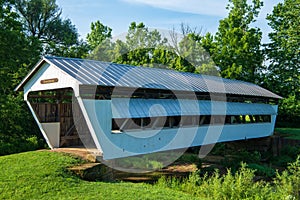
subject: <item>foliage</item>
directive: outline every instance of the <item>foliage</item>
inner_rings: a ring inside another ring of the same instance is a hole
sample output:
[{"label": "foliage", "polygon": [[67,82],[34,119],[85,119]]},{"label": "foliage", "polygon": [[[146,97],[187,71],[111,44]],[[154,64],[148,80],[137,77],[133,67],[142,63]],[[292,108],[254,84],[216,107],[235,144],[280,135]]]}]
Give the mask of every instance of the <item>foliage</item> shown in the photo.
[{"label": "foliage", "polygon": [[146,184],[120,183],[96,182],[89,182],[81,180],[77,177],[71,174],[66,168],[83,163],[83,161],[69,156],[47,151],[41,151],[37,152],[30,152],[0,157],[0,163],[1,167],[0,176],[0,199],[197,199],[191,195],[169,189],[161,188],[152,185]]},{"label": "foliage", "polygon": [[136,22],[132,22],[129,27],[128,32],[124,41],[118,40],[115,42],[111,41],[109,31],[106,36],[105,30],[111,30],[98,21],[96,22],[100,28],[95,28],[96,24],[93,24],[91,32],[87,39],[92,40],[92,36],[98,35],[99,41],[94,43],[98,45],[89,44],[94,48],[89,56],[90,58],[105,61],[110,61],[123,64],[129,64],[137,66],[144,66],[160,68],[167,68],[174,69],[178,71],[202,73],[203,74],[218,75],[218,71],[209,55],[201,45],[201,39],[202,37],[189,29],[185,30],[185,35],[180,41],[173,46],[169,44],[167,39],[162,37],[161,33],[156,30],[150,30],[142,23],[137,24]]},{"label": "foliage", "polygon": [[279,107],[278,126],[287,126],[299,127],[300,113],[299,102],[300,104],[300,66],[299,62],[300,58],[300,51],[299,47],[300,39],[299,33],[300,19],[300,1],[285,0],[274,7],[272,13],[268,14],[267,17],[269,24],[273,31],[269,33],[270,43],[265,45],[265,51],[269,64],[266,69],[265,82],[265,87],[266,87],[286,98],[280,101]]},{"label": "foliage", "polygon": [[272,164],[283,167],[287,167],[288,165],[288,163],[290,163],[294,161],[300,153],[300,147],[299,145],[291,146],[287,145],[283,147],[280,152],[280,156],[275,157],[271,159]]},{"label": "foliage", "polygon": [[258,83],[259,73],[262,66],[263,58],[262,50],[260,50],[262,33],[258,28],[251,28],[250,24],[254,22],[262,5],[261,0],[253,0],[251,5],[247,5],[247,0],[230,0],[227,9],[230,11],[227,18],[220,20],[219,28],[214,38],[210,33],[203,39],[203,46],[211,55],[214,61],[220,69],[221,77],[228,78],[248,81],[251,82]]},{"label": "foliage", "polygon": [[112,30],[110,27],[103,25],[99,20],[95,22],[92,22],[91,25],[91,33],[88,33],[87,35],[87,39],[88,43],[90,46],[92,50],[93,50],[100,45],[101,45],[104,40],[109,39],[113,36],[111,34]]},{"label": "foliage", "polygon": [[274,180],[275,188],[275,192],[271,194],[270,195],[271,198],[276,199],[300,199],[300,156],[298,156],[297,160],[289,165],[287,170],[286,170],[281,174],[277,173],[276,179]]},{"label": "foliage", "polygon": [[[1,155],[23,151],[34,150],[43,146],[40,142],[42,137],[37,126],[23,99],[22,93],[15,93],[13,90],[21,81],[40,58],[41,54],[54,54],[58,56],[62,56],[81,57],[89,51],[84,41],[77,41],[78,34],[76,29],[69,19],[64,20],[60,17],[61,11],[57,5],[55,0],[2,0],[0,3],[1,8],[0,17],[0,59],[0,122],[0,143]],[[37,138],[37,142],[30,141],[33,138]]]},{"label": "foliage", "polygon": [[223,156],[225,155],[226,148],[226,144],[224,143],[216,143],[214,147],[210,153],[210,154],[214,155],[218,155]]},{"label": "foliage", "polygon": [[14,11],[12,1],[1,1],[0,4],[2,8],[0,24],[1,27],[0,32],[0,42],[1,46],[0,51],[0,80],[1,78],[0,87],[0,131],[1,155],[9,153],[13,153],[28,150],[35,150],[39,144],[28,142],[28,139],[39,136],[38,130],[23,100],[22,94],[14,94],[13,90],[21,80],[29,71],[30,64],[37,62],[37,57],[39,54],[39,43],[35,40],[31,40],[25,36],[21,23],[18,21],[20,16]]},{"label": "foliage", "polygon": [[254,171],[247,168],[244,164],[239,171],[233,175],[229,169],[226,175],[221,176],[217,170],[210,178],[206,175],[201,178],[197,172],[190,175],[188,178],[181,181],[175,178],[169,179],[165,178],[161,178],[157,183],[160,187],[164,187],[171,188],[175,190],[183,191],[187,193],[191,194],[197,197],[211,199],[267,199],[267,192],[270,190],[269,185],[261,182],[253,182],[254,175]]},{"label": "foliage", "polygon": [[24,32],[30,39],[39,41],[41,43],[40,45],[43,50],[41,53],[43,55],[47,54],[50,55],[63,56],[76,55],[80,52],[82,53],[77,57],[81,57],[87,53],[88,49],[83,52],[77,50],[77,54],[74,51],[74,47],[77,47],[82,50],[82,46],[80,44],[83,42],[78,41],[78,35],[76,27],[72,23],[70,19],[62,19],[61,15],[62,11],[61,10],[56,3],[56,0],[15,0],[15,8],[20,16],[20,22],[23,24]]},{"label": "foliage", "polygon": [[276,128],[275,131],[281,134],[286,136],[287,138],[296,139],[300,140],[300,128]]},{"label": "foliage", "polygon": [[163,55],[161,55],[165,53],[164,49],[166,48],[164,46],[167,42],[166,38],[162,38],[161,34],[156,30],[150,30],[142,23],[137,24],[136,22],[132,22],[129,27],[125,42],[118,40],[116,43],[114,51],[114,61],[118,63],[125,64],[129,64],[139,66],[151,66],[151,64],[157,64],[152,61],[158,62],[159,64],[164,62],[160,62],[161,58],[163,60],[165,59]]},{"label": "foliage", "polygon": [[171,68],[172,68],[179,71],[200,73],[203,74],[219,76],[219,72],[210,56],[202,46],[202,36],[198,35],[194,33],[190,33],[185,36],[182,39],[179,43],[177,51],[179,56],[175,57],[173,62],[171,62]]},{"label": "foliage", "polygon": [[[281,174],[279,172],[270,184],[264,181],[253,182],[255,175],[255,170],[248,168],[246,164],[242,164],[241,168],[233,175],[230,169],[223,177],[217,170],[211,177],[206,175],[202,178],[198,172],[192,173],[187,179],[181,180],[174,178],[168,178],[164,177],[160,178],[156,184],[160,187],[170,188],[174,190],[186,192],[202,199],[271,199],[299,199],[300,179],[300,157],[293,163],[289,165],[288,169]],[[264,171],[268,168],[263,168],[264,173],[269,173],[273,174],[275,172],[269,171]],[[257,168],[261,168],[261,166],[254,166]]]},{"label": "foliage", "polygon": [[253,163],[249,163],[247,167],[251,169],[255,170],[255,175],[264,177],[265,178],[270,178],[275,176],[276,175],[275,170],[271,167],[267,167],[269,166]]},{"label": "foliage", "polygon": [[299,29],[300,23],[300,6],[299,8],[300,2],[299,0],[284,0],[284,1],[275,6],[271,14],[268,14],[267,19],[269,21],[269,25],[273,30],[269,35],[271,42],[266,45],[266,54],[268,57],[270,64],[267,69],[268,73],[266,77],[269,84],[268,87],[273,89],[273,91],[278,93],[284,97],[288,97],[290,98],[295,97],[299,102],[300,82],[300,66],[299,62],[300,58],[300,51],[299,47],[300,39]]},{"label": "foliage", "polygon": [[36,136],[34,134],[32,137],[28,136],[28,138],[20,138],[14,139],[16,138],[10,138],[10,140],[4,140],[0,139],[0,156],[17,153],[22,152],[30,151],[39,149],[43,147],[44,143],[44,141],[43,141]]},{"label": "foliage", "polygon": [[260,153],[256,151],[252,152],[247,151],[244,149],[239,150],[241,151],[235,152],[234,151],[233,155],[226,157],[225,158],[225,159],[221,161],[221,164],[225,167],[230,168],[233,170],[231,171],[236,171],[240,166],[240,164],[241,162],[249,164],[252,163],[259,163],[259,162],[261,159],[261,155]]},{"label": "foliage", "polygon": [[283,99],[279,101],[279,108],[278,113],[279,115],[277,119],[279,125],[283,122],[287,122],[289,123],[288,126],[300,127],[299,123],[300,119],[300,98],[295,96],[296,95],[289,95],[288,97]]}]

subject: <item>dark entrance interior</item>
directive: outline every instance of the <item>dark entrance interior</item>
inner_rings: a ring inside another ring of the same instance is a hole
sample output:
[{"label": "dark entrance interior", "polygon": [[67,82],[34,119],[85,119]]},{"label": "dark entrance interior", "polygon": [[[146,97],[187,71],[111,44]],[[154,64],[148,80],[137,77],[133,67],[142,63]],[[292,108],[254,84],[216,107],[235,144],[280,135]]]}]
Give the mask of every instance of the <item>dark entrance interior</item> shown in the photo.
[{"label": "dark entrance interior", "polygon": [[73,108],[74,104],[73,97],[73,91],[70,87],[65,89],[53,90],[49,91],[45,91],[31,92],[28,97],[30,103],[40,123],[45,124],[55,123],[59,123],[59,147],[82,146],[82,142],[78,134],[77,129],[74,122],[74,117]]}]

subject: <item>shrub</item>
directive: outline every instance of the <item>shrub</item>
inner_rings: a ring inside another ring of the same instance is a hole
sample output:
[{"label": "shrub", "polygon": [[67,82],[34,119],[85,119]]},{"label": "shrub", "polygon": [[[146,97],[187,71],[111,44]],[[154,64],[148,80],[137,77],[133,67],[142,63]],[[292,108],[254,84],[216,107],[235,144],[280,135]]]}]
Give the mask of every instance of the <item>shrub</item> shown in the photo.
[{"label": "shrub", "polygon": [[293,200],[300,199],[300,154],[297,159],[294,163],[289,164],[288,169],[286,170],[281,174],[277,173],[276,179],[274,181],[275,192],[273,193],[272,194],[272,198],[277,199],[291,199]]},{"label": "shrub", "polygon": [[294,160],[297,158],[298,154],[300,154],[300,147],[298,146],[293,146],[287,145],[289,146],[284,146],[281,151],[281,153],[280,151],[281,155],[286,155],[290,157]]},{"label": "shrub", "polygon": [[280,99],[279,106],[277,121],[277,126],[286,127],[287,124],[288,126],[289,127],[298,127],[300,126],[298,122],[300,121],[300,101],[297,97],[296,95],[291,95],[287,97],[289,98],[285,98],[281,100]]},{"label": "shrub", "polygon": [[293,162],[297,159],[297,155],[299,155],[300,154],[300,150],[299,146],[286,146],[282,148],[280,152],[281,155],[273,158],[272,161],[273,164],[282,167],[287,167],[288,165],[288,163],[292,163]]},{"label": "shrub", "polygon": [[276,171],[272,168],[267,166],[254,163],[251,163],[246,166],[249,168],[255,170],[255,175],[262,176],[267,177],[265,178],[270,178],[275,176],[276,175]]},{"label": "shrub", "polygon": [[44,142],[40,140],[39,140],[37,136],[29,136],[29,137],[24,139],[22,138],[10,138],[9,140],[0,138],[0,156],[3,155],[5,155],[17,153],[21,152],[30,151],[36,150],[44,147]]},{"label": "shrub", "polygon": [[240,168],[240,163],[259,163],[261,159],[261,154],[258,152],[257,151],[251,152],[244,150],[240,150],[242,151],[236,152],[230,157],[225,157],[225,159],[221,161],[221,163],[224,167],[231,168],[232,171],[234,172]]},{"label": "shrub", "polygon": [[271,183],[260,181],[254,182],[253,179],[255,176],[256,171],[261,171],[266,174],[273,173],[270,168],[258,165],[251,165],[257,170],[251,169],[247,165],[243,163],[240,169],[234,174],[229,168],[225,175],[221,176],[217,170],[212,176],[204,175],[202,178],[199,174],[199,171],[193,173],[187,178],[182,180],[175,178],[171,178],[161,177],[156,184],[160,187],[164,187],[185,192],[193,195],[202,199],[271,199],[269,200],[278,199],[289,199],[293,200],[300,199],[300,155],[295,162],[290,164],[287,169],[281,174],[277,172],[275,177]]},{"label": "shrub", "polygon": [[214,147],[210,153],[210,154],[215,155],[223,156],[225,155],[226,147],[225,143],[217,143]]},{"label": "shrub", "polygon": [[205,176],[201,177],[200,178],[199,171],[191,174],[188,178],[181,181],[175,178],[167,178],[163,177],[158,180],[157,184],[161,187],[166,187],[185,192],[193,195],[198,197],[212,199],[267,199],[271,189],[269,184],[262,182],[253,183],[254,174],[254,170],[247,168],[243,163],[241,169],[233,175],[230,169],[225,176],[221,176],[217,170],[212,176],[203,175]]}]

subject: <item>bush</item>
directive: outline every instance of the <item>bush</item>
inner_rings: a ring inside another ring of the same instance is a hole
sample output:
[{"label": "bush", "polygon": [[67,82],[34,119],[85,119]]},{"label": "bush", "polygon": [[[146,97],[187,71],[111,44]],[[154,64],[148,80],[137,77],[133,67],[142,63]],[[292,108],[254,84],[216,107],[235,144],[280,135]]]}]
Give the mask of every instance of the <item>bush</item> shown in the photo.
[{"label": "bush", "polygon": [[280,127],[290,127],[299,128],[300,126],[300,124],[298,123],[300,120],[300,101],[295,95],[291,95],[287,98],[285,98],[281,100],[280,99],[279,106],[277,121],[277,126]]},{"label": "bush", "polygon": [[298,155],[300,154],[300,150],[299,146],[286,146],[282,148],[280,152],[280,156],[274,157],[272,160],[272,164],[273,164],[277,166],[283,167],[287,167],[288,166],[288,162],[289,163],[295,162],[293,161],[296,160]]},{"label": "bush", "polygon": [[290,157],[294,160],[297,159],[298,154],[300,154],[300,147],[298,146],[284,146],[281,150],[281,155],[286,155]]},{"label": "bush", "polygon": [[224,167],[231,168],[233,172],[234,171],[236,171],[239,167],[240,169],[240,164],[241,162],[249,164],[250,163],[259,163],[261,159],[261,154],[258,152],[257,151],[251,152],[244,150],[240,150],[242,151],[236,152],[230,157],[225,157],[225,158],[221,163]]},{"label": "bush", "polygon": [[25,102],[24,103],[22,92],[17,95],[11,95],[13,94],[6,95],[0,94],[0,130],[0,155],[4,155],[22,152],[27,151],[35,150],[41,147],[44,147],[44,143],[38,128]]},{"label": "bush", "polygon": [[11,138],[9,140],[5,139],[0,139],[0,156],[5,155],[23,152],[36,150],[44,147],[44,141],[41,140],[36,137],[38,136],[31,136],[29,137],[24,139],[20,138],[15,138],[17,139]]},{"label": "bush", "polygon": [[273,168],[263,165],[252,163],[251,163],[246,166],[249,168],[255,170],[255,175],[260,176],[262,176],[268,178],[275,177],[276,173],[276,172]]},{"label": "bush", "polygon": [[300,154],[297,159],[294,163],[289,164],[288,169],[286,170],[281,174],[277,173],[276,179],[274,181],[275,186],[275,191],[272,195],[273,199],[291,199],[293,200],[300,199]]},{"label": "bush", "polygon": [[156,184],[160,187],[170,188],[188,193],[200,198],[201,199],[271,199],[269,200],[278,199],[289,199],[293,200],[300,199],[300,155],[295,162],[290,164],[286,170],[281,174],[277,172],[275,177],[271,183],[260,181],[254,182],[253,180],[255,176],[255,171],[260,170],[264,173],[268,173],[269,168],[256,165],[257,166],[251,166],[257,168],[256,170],[250,169],[244,164],[234,175],[229,168],[226,175],[221,176],[218,171],[215,171],[213,175],[209,177],[205,174],[202,178],[199,174],[199,171],[193,173],[187,178],[182,180],[175,178],[168,178],[164,177],[160,178]]},{"label": "bush", "polygon": [[188,178],[181,181],[175,178],[167,178],[163,177],[158,180],[157,185],[161,187],[166,187],[185,192],[201,198],[216,199],[267,199],[270,191],[270,188],[268,184],[261,182],[253,183],[254,174],[254,170],[247,168],[243,163],[241,168],[238,172],[233,175],[230,169],[225,176],[221,176],[217,170],[211,177],[204,175],[204,177],[200,177],[199,172],[195,172],[191,174]]},{"label": "bush", "polygon": [[214,155],[223,156],[225,155],[226,148],[226,144],[224,143],[217,143],[214,147],[210,153],[210,154]]}]

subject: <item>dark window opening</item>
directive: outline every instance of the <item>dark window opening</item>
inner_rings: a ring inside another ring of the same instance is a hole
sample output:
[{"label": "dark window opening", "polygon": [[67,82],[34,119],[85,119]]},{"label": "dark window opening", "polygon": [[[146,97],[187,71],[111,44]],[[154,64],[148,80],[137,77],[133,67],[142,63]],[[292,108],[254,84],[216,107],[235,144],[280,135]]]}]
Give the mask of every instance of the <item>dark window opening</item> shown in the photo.
[{"label": "dark window opening", "polygon": [[112,119],[112,131],[128,131],[133,130],[168,128],[191,127],[199,127],[207,125],[223,125],[221,124],[230,125],[244,124],[257,123],[271,123],[271,115],[226,115],[228,116],[216,115],[211,116],[209,115],[202,115],[200,116],[192,115],[190,116],[176,116],[160,117],[132,118]]},{"label": "dark window opening", "polygon": [[80,89],[80,96],[84,99],[110,100],[112,98],[131,98],[154,99],[189,99],[208,100],[212,100],[212,97],[216,101],[223,101],[226,99],[227,102],[253,103],[278,104],[278,100],[273,98],[240,95],[228,94],[211,94],[206,92],[184,91],[177,91],[176,94],[169,90],[165,89],[143,88],[139,88],[137,89],[120,87],[106,86],[99,86],[81,85],[79,91]]}]

